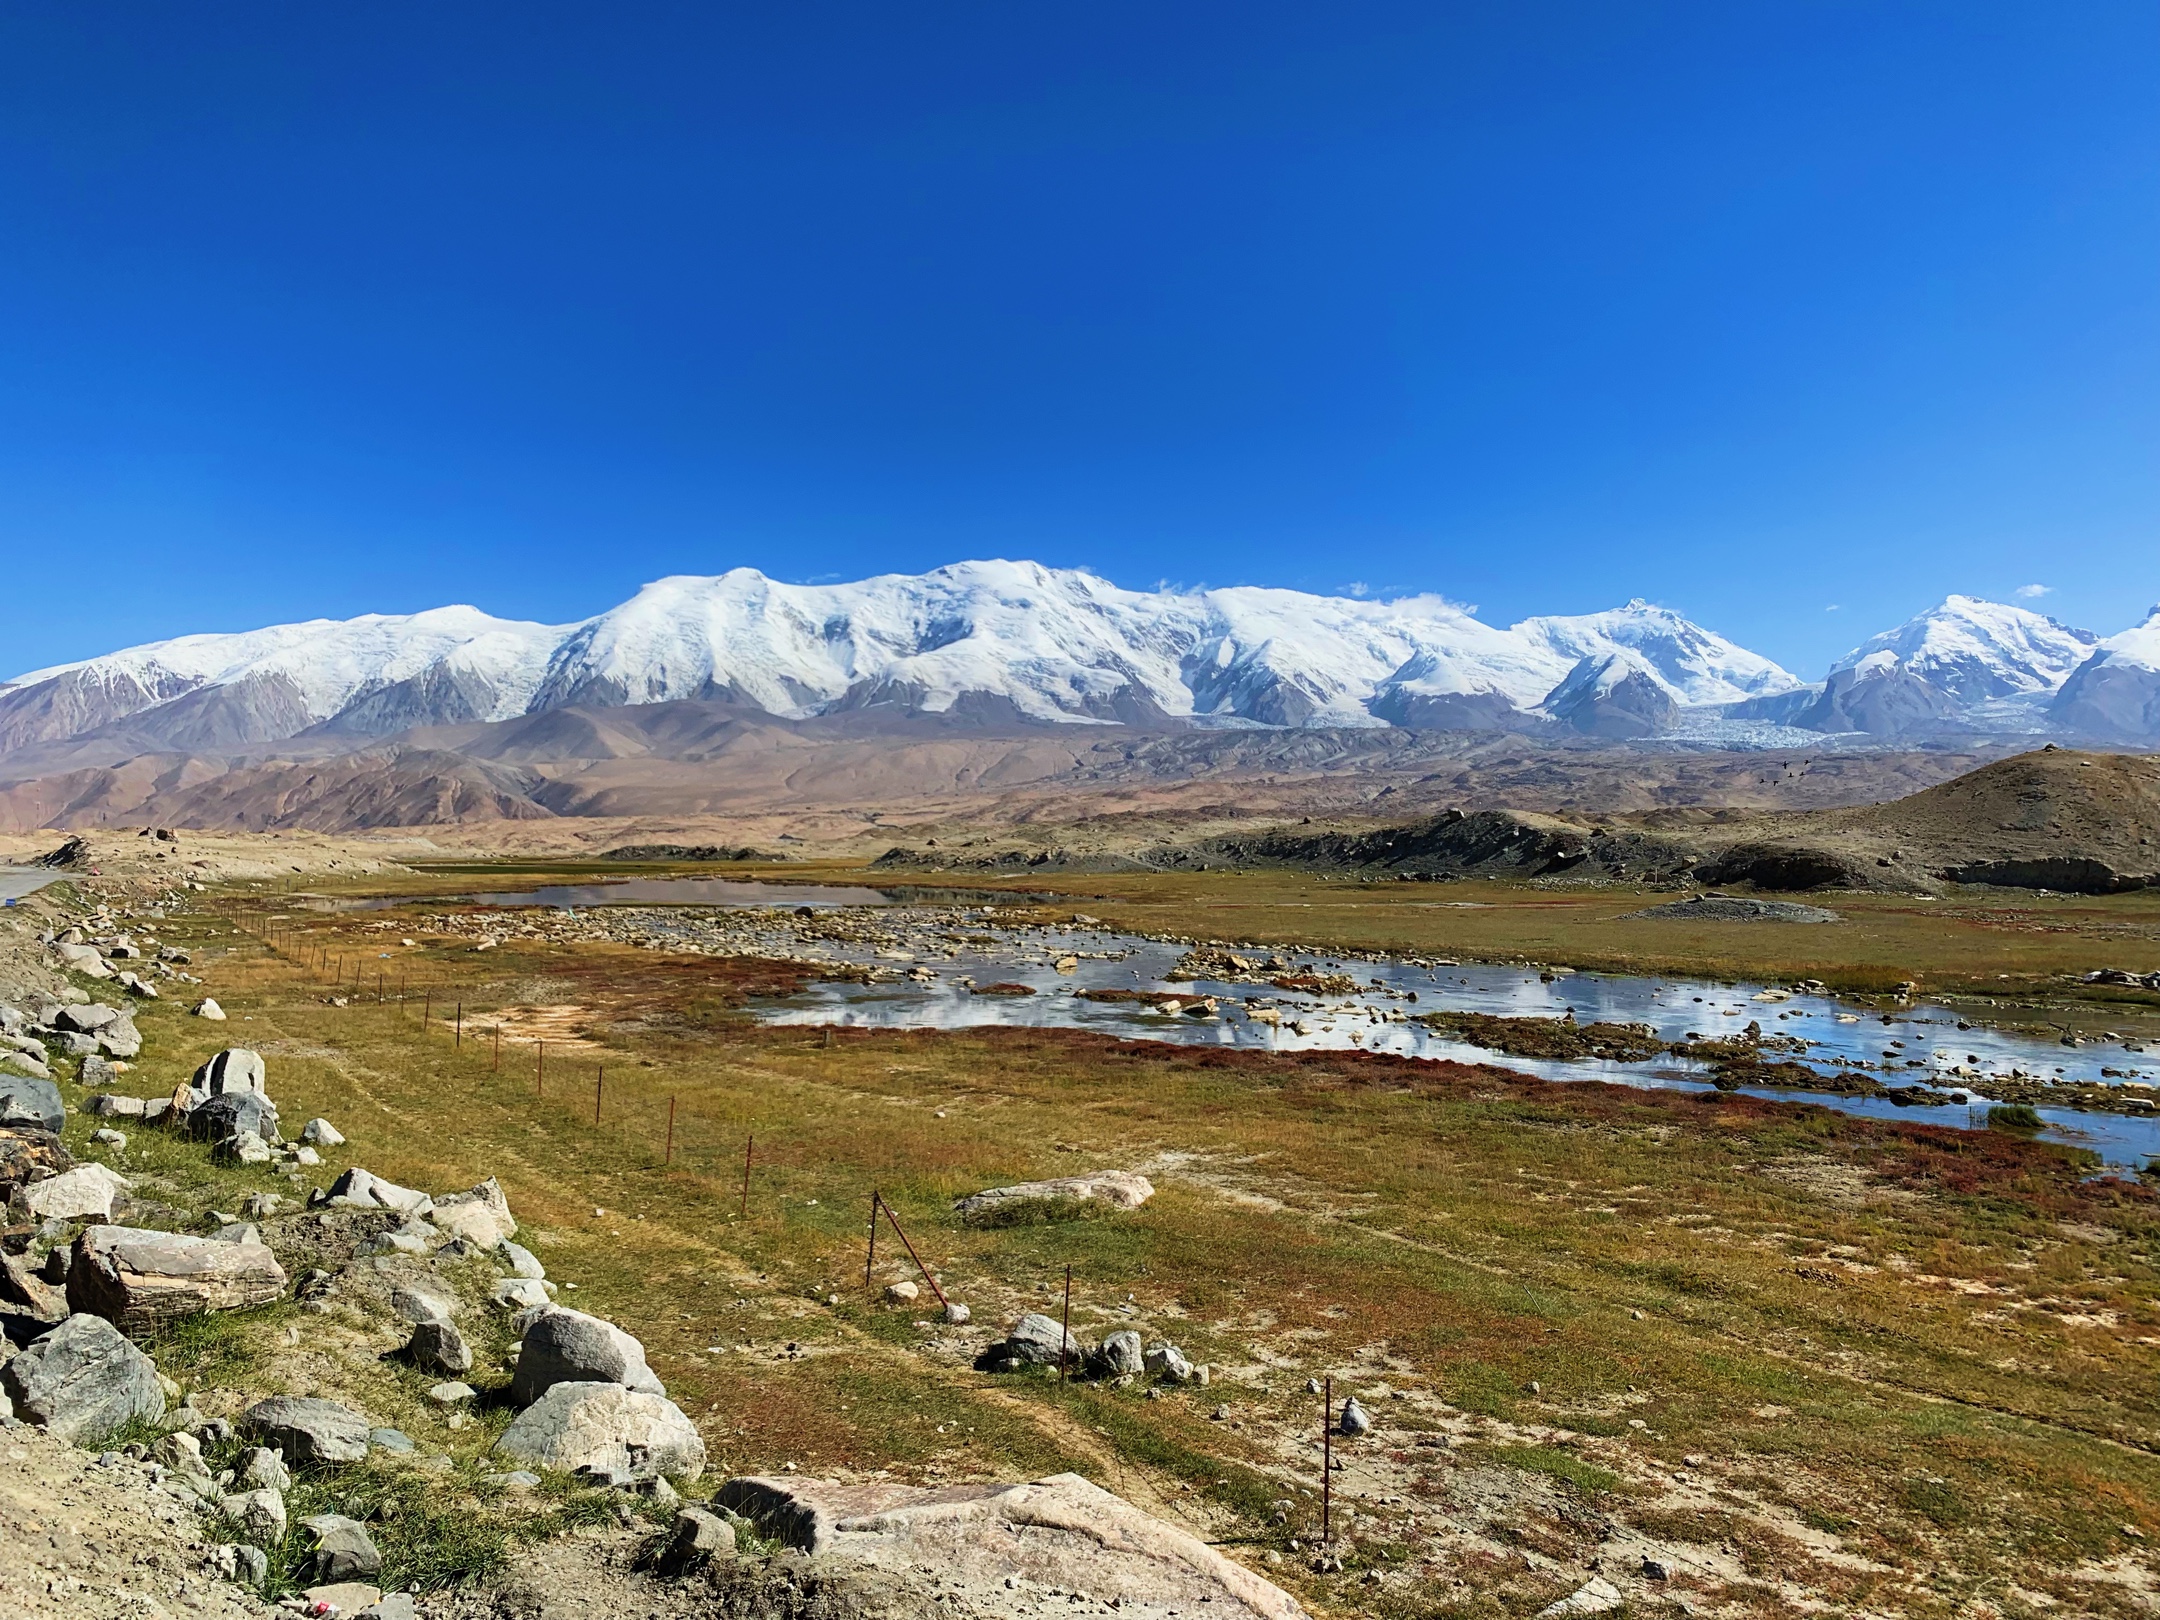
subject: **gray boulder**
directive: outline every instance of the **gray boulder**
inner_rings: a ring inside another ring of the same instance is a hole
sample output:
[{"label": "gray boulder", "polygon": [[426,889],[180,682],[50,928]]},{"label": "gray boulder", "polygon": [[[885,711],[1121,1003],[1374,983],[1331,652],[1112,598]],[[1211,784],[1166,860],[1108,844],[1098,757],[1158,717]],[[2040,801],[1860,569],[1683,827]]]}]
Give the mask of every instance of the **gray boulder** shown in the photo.
[{"label": "gray boulder", "polygon": [[727,1520],[700,1508],[686,1507],[678,1511],[670,1538],[655,1562],[660,1574],[671,1576],[686,1574],[716,1559],[728,1559],[735,1556],[737,1549],[735,1529]]},{"label": "gray boulder", "polygon": [[263,1304],[282,1295],[287,1277],[267,1247],[108,1225],[87,1228],[77,1241],[67,1276],[67,1298],[73,1310],[103,1317],[134,1335],[186,1314]]},{"label": "gray boulder", "polygon": [[248,1489],[264,1489],[282,1492],[291,1489],[292,1476],[279,1454],[267,1447],[255,1446],[243,1451],[236,1466],[236,1482]]},{"label": "gray boulder", "polygon": [[662,1397],[666,1389],[648,1367],[643,1346],[637,1339],[600,1318],[558,1307],[544,1311],[526,1327],[511,1393],[518,1405],[530,1405],[558,1383],[610,1383]]},{"label": "gray boulder", "polygon": [[497,1246],[496,1253],[509,1268],[513,1277],[537,1282],[545,1280],[546,1273],[543,1265],[530,1251],[515,1243],[505,1240]]},{"label": "gray boulder", "polygon": [[288,1511],[283,1497],[278,1490],[265,1487],[253,1489],[226,1496],[222,1503],[224,1511],[255,1541],[272,1546],[282,1540],[288,1527]]},{"label": "gray boulder", "polygon": [[317,1117],[310,1120],[303,1126],[300,1137],[303,1144],[318,1147],[334,1147],[343,1145],[346,1139],[326,1118]]},{"label": "gray boulder", "polygon": [[86,1088],[92,1089],[108,1087],[118,1083],[119,1073],[107,1058],[98,1054],[89,1054],[81,1059],[77,1073],[78,1083]]},{"label": "gray boulder", "polygon": [[140,1054],[142,1043],[140,1035],[130,1014],[125,1012],[98,1031],[94,1038],[95,1045],[113,1058],[132,1059]]},{"label": "gray boulder", "polygon": [[265,1064],[259,1054],[249,1049],[231,1048],[215,1054],[195,1071],[190,1081],[190,1089],[204,1100],[226,1094],[244,1092],[267,1096]]},{"label": "gray boulder", "polygon": [[426,1215],[438,1228],[455,1238],[461,1238],[484,1250],[493,1248],[513,1236],[517,1227],[499,1183],[492,1177],[464,1193],[448,1195],[434,1199]]},{"label": "gray boulder", "polygon": [[1091,1369],[1101,1377],[1110,1378],[1140,1374],[1144,1364],[1141,1336],[1137,1332],[1127,1329],[1114,1332],[1106,1336],[1090,1360]]},{"label": "gray boulder", "polygon": [[1194,1367],[1177,1346],[1164,1342],[1149,1348],[1144,1357],[1143,1366],[1148,1376],[1160,1382],[1173,1383],[1190,1383],[1197,1377]]},{"label": "gray boulder", "polygon": [[0,1072],[0,1126],[33,1127],[57,1133],[64,1128],[66,1113],[58,1088],[52,1081],[28,1075]]},{"label": "gray boulder", "polygon": [[330,1203],[353,1207],[389,1209],[408,1214],[417,1214],[427,1209],[433,1202],[428,1194],[396,1185],[373,1175],[364,1169],[354,1167],[342,1172],[327,1191]]},{"label": "gray boulder", "polygon": [[20,1417],[69,1442],[98,1440],[136,1417],[161,1418],[166,1403],[153,1362],[103,1319],[79,1314],[67,1320],[0,1367],[0,1386]]},{"label": "gray boulder", "polygon": [[463,1374],[471,1369],[474,1360],[471,1351],[457,1328],[446,1321],[432,1320],[418,1323],[406,1347],[406,1356],[420,1370],[439,1375]]},{"label": "gray boulder", "polygon": [[241,1431],[261,1444],[279,1449],[287,1460],[297,1463],[350,1463],[364,1460],[368,1451],[371,1426],[365,1417],[337,1403],[316,1398],[276,1397],[256,1403],[241,1416]]},{"label": "gray boulder", "polygon": [[1373,1426],[1372,1419],[1353,1395],[1345,1400],[1341,1412],[1339,1432],[1350,1437],[1360,1437],[1370,1432]]},{"label": "gray boulder", "polygon": [[145,1111],[145,1099],[124,1096],[106,1090],[87,1099],[86,1111],[95,1116],[113,1118],[143,1119]]},{"label": "gray boulder", "polygon": [[123,1015],[120,1009],[101,1003],[92,1002],[84,1004],[60,1007],[51,1019],[52,1027],[63,1031],[93,1034],[119,1020]]},{"label": "gray boulder", "polygon": [[1017,1321],[1004,1342],[993,1348],[992,1354],[1037,1365],[1058,1366],[1063,1358],[1079,1364],[1084,1354],[1078,1339],[1065,1332],[1057,1321],[1039,1313],[1027,1313]]},{"label": "gray boulder", "polygon": [[382,1566],[382,1557],[363,1525],[356,1520],[335,1514],[319,1514],[300,1521],[311,1542],[310,1573],[315,1582],[330,1584],[356,1581],[378,1574]]},{"label": "gray boulder", "polygon": [[694,1425],[674,1404],[661,1396],[629,1389],[619,1383],[557,1383],[516,1418],[495,1445],[495,1452],[514,1461],[567,1472],[585,1469],[617,1476],[638,1477],[660,1473],[693,1480],[703,1472],[706,1452]]},{"label": "gray boulder", "polygon": [[252,1134],[265,1144],[281,1140],[276,1106],[264,1095],[245,1091],[229,1091],[211,1097],[195,1105],[187,1113],[187,1134],[198,1140],[225,1142],[243,1134]]}]

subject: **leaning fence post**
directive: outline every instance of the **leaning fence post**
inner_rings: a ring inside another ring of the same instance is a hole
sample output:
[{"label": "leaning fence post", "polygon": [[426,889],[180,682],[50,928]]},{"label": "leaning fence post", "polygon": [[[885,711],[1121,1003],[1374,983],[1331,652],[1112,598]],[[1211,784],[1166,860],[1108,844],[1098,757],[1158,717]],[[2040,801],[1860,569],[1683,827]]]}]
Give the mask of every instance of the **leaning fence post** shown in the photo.
[{"label": "leaning fence post", "polygon": [[[741,1194],[741,1218],[747,1220],[747,1203],[751,1177],[752,1153],[754,1146],[754,1132],[746,1137],[746,1145]],[[874,1243],[874,1211],[873,1213],[873,1245]]]},{"label": "leaning fence post", "polygon": [[864,1286],[866,1290],[871,1286],[874,1269],[877,1220],[880,1199],[877,1190],[873,1188],[868,1231],[868,1251],[866,1261]]},{"label": "leaning fence post", "polygon": [[936,1279],[922,1261],[900,1224],[891,1206],[884,1205],[885,1216],[941,1305],[948,1307],[950,1303]]},{"label": "leaning fence post", "polygon": [[672,1146],[674,1133],[676,1106],[676,1098],[672,1096],[669,1099],[664,1165],[672,1165]]}]

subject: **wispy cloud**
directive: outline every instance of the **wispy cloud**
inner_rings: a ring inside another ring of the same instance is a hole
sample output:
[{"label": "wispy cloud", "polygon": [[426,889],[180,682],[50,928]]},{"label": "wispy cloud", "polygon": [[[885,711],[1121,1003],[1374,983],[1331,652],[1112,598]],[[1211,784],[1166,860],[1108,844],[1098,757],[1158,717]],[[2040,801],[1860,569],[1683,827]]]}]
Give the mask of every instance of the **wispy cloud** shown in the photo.
[{"label": "wispy cloud", "polygon": [[2017,588],[2014,594],[2019,598],[2028,599],[2037,599],[2051,593],[2052,587],[2041,584],[2026,584]]},{"label": "wispy cloud", "polygon": [[1834,613],[1842,610],[1841,604],[1830,604],[1825,606],[1824,611],[1827,613]]},{"label": "wispy cloud", "polygon": [[1371,588],[1368,584],[1362,581],[1354,581],[1337,587],[1343,594],[1353,598],[1363,598],[1370,594]]}]

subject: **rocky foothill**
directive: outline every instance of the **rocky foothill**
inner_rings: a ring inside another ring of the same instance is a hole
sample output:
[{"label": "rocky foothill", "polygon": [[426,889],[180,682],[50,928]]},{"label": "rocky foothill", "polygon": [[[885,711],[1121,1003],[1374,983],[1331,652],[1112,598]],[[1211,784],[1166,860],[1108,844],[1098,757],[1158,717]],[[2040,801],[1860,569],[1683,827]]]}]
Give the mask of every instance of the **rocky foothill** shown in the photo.
[{"label": "rocky foothill", "polygon": [[[1304,1611],[1274,1585],[1076,1476],[928,1491],[759,1476],[730,1480],[708,1500],[684,1500],[706,1469],[706,1444],[627,1331],[563,1303],[495,1179],[443,1194],[405,1186],[345,1159],[346,1137],[330,1119],[282,1119],[269,1064],[245,1046],[217,1051],[170,1090],[140,1083],[145,1041],[132,1009],[189,979],[189,955],[156,939],[157,916],[98,910],[20,941],[0,981],[0,1027],[8,1035],[0,1106],[0,1463],[0,1608],[41,1616],[296,1612],[352,1620],[503,1614],[797,1613],[1000,1616],[1069,1611],[1297,1618]],[[426,1578],[396,1493],[365,1484],[388,1474],[410,1478],[449,1504],[541,1502],[566,1487],[616,1502],[613,1540],[541,1544],[483,1584]],[[1046,1367],[1121,1383],[1206,1384],[1210,1369],[1126,1329],[1087,1345],[1041,1315],[1027,1314],[984,1357],[997,1372]],[[158,1365],[171,1346],[234,1330],[273,1333],[282,1308],[286,1353],[247,1361],[256,1388],[190,1388]],[[1144,1178],[1111,1171],[975,1194],[984,1218],[1093,1200],[1128,1209],[1153,1195]],[[426,1434],[498,1435],[479,1463],[415,1441],[366,1395],[367,1373],[319,1375],[341,1355],[348,1369],[392,1367],[426,1391]],[[172,1154],[288,1185],[206,1211],[179,1207],[169,1165]],[[215,1002],[198,996],[167,1015],[217,1019]]]}]

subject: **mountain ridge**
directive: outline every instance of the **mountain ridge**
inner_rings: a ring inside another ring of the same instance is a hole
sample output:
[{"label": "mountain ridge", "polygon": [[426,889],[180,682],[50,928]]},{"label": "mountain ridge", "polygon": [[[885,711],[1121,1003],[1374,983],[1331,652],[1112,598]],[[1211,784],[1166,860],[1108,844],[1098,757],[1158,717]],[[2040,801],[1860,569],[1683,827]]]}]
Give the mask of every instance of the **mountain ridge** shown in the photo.
[{"label": "mountain ridge", "polygon": [[608,611],[564,626],[500,619],[468,606],[187,636],[34,671],[0,684],[0,756],[59,742],[111,743],[115,748],[233,753],[315,737],[357,745],[430,727],[499,721],[567,709],[715,700],[790,721],[834,713],[976,715],[997,723],[1168,728],[1227,726],[1548,732],[1764,746],[1828,735],[1893,738],[2062,731],[2123,741],[2160,740],[2160,618],[2107,640],[2026,609],[1960,595],[1862,643],[1813,684],[1673,611],[1639,599],[1597,614],[1533,616],[1500,628],[1438,594],[1379,601],[1246,586],[1190,591],[1128,591],[1084,571],[991,559],[834,585],[789,585],[749,569],[659,579]]}]

